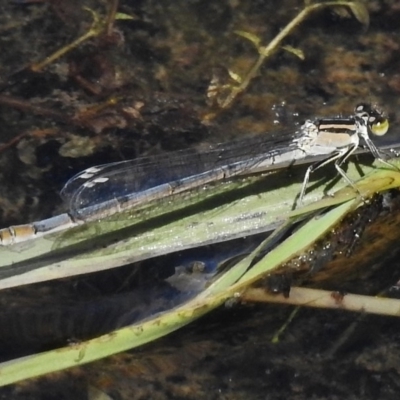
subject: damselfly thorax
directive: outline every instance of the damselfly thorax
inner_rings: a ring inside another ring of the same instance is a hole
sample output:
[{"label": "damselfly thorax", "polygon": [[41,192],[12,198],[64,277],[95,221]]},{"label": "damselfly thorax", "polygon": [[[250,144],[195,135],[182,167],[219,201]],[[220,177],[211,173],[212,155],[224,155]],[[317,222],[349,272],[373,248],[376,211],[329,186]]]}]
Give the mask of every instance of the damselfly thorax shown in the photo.
[{"label": "damselfly thorax", "polygon": [[312,121],[307,121],[302,127],[304,134],[297,139],[299,147],[303,149],[308,156],[327,155],[329,157],[312,165],[307,169],[299,197],[299,203],[303,201],[310,175],[314,171],[334,161],[335,168],[345,181],[357,191],[357,188],[341,167],[341,166],[357,149],[360,145],[360,141],[364,143],[376,159],[393,168],[394,166],[386,162],[378,149],[370,139],[370,135],[383,136],[388,130],[389,124],[388,120],[381,111],[374,107],[364,104],[356,105],[354,116],[347,118],[338,117],[336,118],[323,118]]}]

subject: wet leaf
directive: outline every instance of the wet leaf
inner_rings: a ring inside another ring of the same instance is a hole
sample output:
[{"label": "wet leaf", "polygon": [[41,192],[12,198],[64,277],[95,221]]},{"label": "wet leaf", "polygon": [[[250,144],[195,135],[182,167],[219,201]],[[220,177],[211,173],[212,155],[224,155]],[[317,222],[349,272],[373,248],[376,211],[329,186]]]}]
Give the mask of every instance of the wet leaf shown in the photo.
[{"label": "wet leaf", "polygon": [[[266,274],[275,270],[290,258],[297,255],[310,246],[323,235],[331,230],[346,215],[363,202],[362,198],[354,192],[354,188],[343,188],[334,197],[323,199],[315,203],[324,208],[336,205],[327,212],[316,217],[308,219],[307,223],[278,245],[274,247],[259,261],[255,262],[264,251],[266,246],[274,242],[274,235],[279,235],[280,231],[297,220],[298,211],[294,213],[281,226],[250,254],[221,275],[215,282],[195,298],[179,306],[153,318],[118,330],[91,340],[51,351],[13,360],[0,364],[0,385],[16,382],[20,380],[87,363],[145,344],[176,330],[211,311],[244,291],[251,284]],[[376,192],[400,186],[400,172],[391,170],[378,169],[356,184],[364,199]]]},{"label": "wet leaf", "polygon": [[[290,180],[283,170],[267,177],[259,176],[244,177],[230,183],[218,184],[203,192],[195,191],[174,196],[175,201],[150,203],[98,221],[93,221],[71,229],[32,239],[28,241],[7,246],[0,246],[0,288],[6,288],[73,275],[94,272],[116,267],[155,256],[200,246],[206,243],[213,243],[253,232],[267,231],[294,216],[307,214],[316,210],[342,203],[357,197],[362,201],[352,187],[346,188],[334,196],[324,196],[324,185],[316,185],[314,190],[308,192],[305,206],[292,211],[293,202],[302,187],[302,170],[297,178],[294,174]],[[400,186],[400,174],[395,170],[379,169],[356,184],[364,199],[368,198],[374,193]],[[348,176],[355,181],[360,176],[354,163],[349,163]],[[142,224],[153,217],[156,225],[146,231],[141,230]],[[334,192],[343,187],[344,183],[340,180],[330,189]],[[183,216],[174,220],[164,220],[164,216],[173,215],[179,216],[183,212]],[[364,167],[364,173],[372,172],[374,167]],[[398,160],[392,160],[394,166],[398,165]],[[286,183],[282,185],[282,172]],[[377,161],[376,167],[381,167]]]}]

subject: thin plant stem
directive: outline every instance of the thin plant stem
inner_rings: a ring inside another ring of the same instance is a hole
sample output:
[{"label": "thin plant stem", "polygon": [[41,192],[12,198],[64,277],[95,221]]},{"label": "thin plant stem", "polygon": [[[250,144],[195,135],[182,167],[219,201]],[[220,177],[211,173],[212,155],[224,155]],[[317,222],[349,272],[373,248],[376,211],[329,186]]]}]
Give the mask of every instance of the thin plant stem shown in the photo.
[{"label": "thin plant stem", "polygon": [[113,27],[117,11],[119,4],[119,0],[111,0],[111,6],[107,16],[106,25],[106,35],[109,36],[112,34]]},{"label": "thin plant stem", "polygon": [[400,315],[400,300],[387,298],[352,294],[341,294],[337,292],[299,287],[292,287],[290,291],[290,295],[287,299],[283,295],[268,293],[265,289],[259,288],[250,288],[244,291],[241,295],[241,300],[248,302],[262,302],[286,304],[319,308],[336,309],[358,312],[399,317]]},{"label": "thin plant stem", "polygon": [[91,13],[93,18],[93,22],[91,28],[87,32],[77,39],[71,43],[59,49],[51,55],[47,57],[41,62],[32,64],[29,68],[34,72],[39,72],[48,65],[80,45],[81,44],[91,38],[100,35],[104,30],[105,24],[101,22],[96,13],[92,10],[85,7],[85,9]]},{"label": "thin plant stem", "polygon": [[221,109],[228,109],[239,94],[246,90],[251,81],[257,74],[262,64],[278,50],[282,41],[300,24],[313,12],[325,8],[335,6],[348,6],[354,2],[344,1],[329,1],[329,2],[307,5],[286,27],[282,29],[278,35],[266,46],[259,49],[259,57],[238,86],[234,87],[224,101],[220,105]]}]

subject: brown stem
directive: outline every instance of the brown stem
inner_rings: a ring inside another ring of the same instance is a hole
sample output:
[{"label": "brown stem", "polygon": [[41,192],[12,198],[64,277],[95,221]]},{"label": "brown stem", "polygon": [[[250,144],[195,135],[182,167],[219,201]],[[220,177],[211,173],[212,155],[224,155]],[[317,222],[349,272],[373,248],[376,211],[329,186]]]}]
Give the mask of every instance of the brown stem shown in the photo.
[{"label": "brown stem", "polygon": [[113,33],[112,32],[116,15],[119,3],[119,0],[111,0],[111,6],[109,12],[107,16],[106,25],[106,35],[109,36]]}]

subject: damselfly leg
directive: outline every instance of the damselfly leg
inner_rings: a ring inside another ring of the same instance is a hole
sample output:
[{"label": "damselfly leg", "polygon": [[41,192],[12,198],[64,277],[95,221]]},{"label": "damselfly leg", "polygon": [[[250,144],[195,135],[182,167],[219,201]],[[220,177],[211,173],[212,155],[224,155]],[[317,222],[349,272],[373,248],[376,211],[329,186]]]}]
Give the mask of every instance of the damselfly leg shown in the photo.
[{"label": "damselfly leg", "polygon": [[341,167],[341,166],[354,152],[357,149],[358,145],[355,145],[350,148],[345,148],[336,154],[329,158],[320,162],[315,163],[308,167],[305,175],[300,193],[298,197],[298,203],[301,205],[303,201],[307,188],[311,173],[323,167],[332,162],[334,162],[335,167],[338,172],[347,183],[347,184],[351,186],[361,195],[359,191],[356,186]]}]

